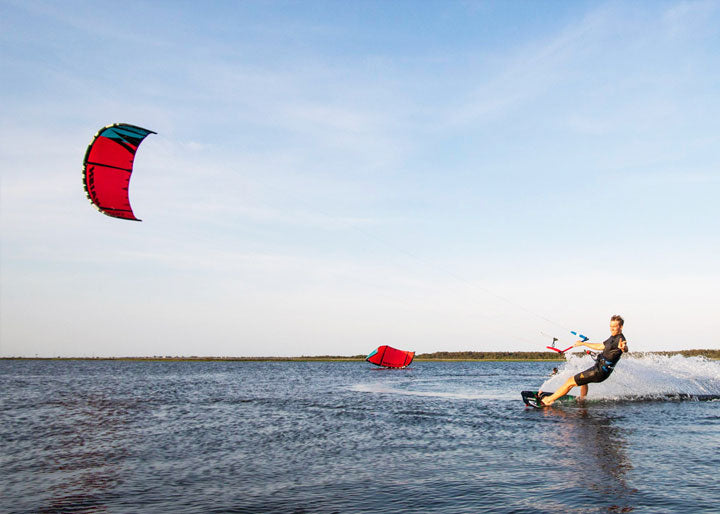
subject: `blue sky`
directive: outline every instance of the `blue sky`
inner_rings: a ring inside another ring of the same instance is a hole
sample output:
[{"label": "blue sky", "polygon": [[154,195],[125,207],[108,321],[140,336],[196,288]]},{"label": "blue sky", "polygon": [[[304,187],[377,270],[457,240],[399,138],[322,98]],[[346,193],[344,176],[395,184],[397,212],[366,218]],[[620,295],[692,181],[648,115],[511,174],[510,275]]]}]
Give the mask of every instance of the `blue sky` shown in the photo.
[{"label": "blue sky", "polygon": [[[417,351],[543,350],[543,331],[571,341],[567,329],[578,329],[602,341],[611,314],[624,314],[631,351],[720,348],[720,222],[720,2],[311,2],[66,2],[0,1],[0,287],[0,356],[245,355],[363,355],[382,343]],[[155,131],[138,150],[130,190],[131,203],[142,224],[113,219],[97,213],[85,198],[81,180],[82,156],[95,131],[113,122],[128,122]]]}]

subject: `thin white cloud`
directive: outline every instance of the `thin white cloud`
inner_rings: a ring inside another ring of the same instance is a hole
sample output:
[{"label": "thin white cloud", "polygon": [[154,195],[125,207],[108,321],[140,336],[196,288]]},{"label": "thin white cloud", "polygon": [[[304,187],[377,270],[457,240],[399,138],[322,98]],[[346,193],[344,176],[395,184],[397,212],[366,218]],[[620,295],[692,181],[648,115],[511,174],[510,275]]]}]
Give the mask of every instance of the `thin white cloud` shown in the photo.
[{"label": "thin white cloud", "polygon": [[708,23],[720,10],[720,3],[716,0],[697,0],[695,1],[683,1],[675,3],[669,6],[663,14],[662,19],[671,36],[678,37],[692,36],[697,35],[697,31],[703,31],[707,33],[714,33],[718,28]]},{"label": "thin white cloud", "polygon": [[535,41],[519,49],[513,48],[500,57],[506,62],[501,65],[495,62],[497,69],[488,76],[476,76],[481,85],[475,88],[472,94],[450,118],[450,123],[466,125],[475,122],[485,123],[496,120],[518,109],[560,83],[567,72],[567,68],[585,51],[587,46],[595,46],[592,40],[600,36],[609,22],[606,9],[602,8],[591,13],[578,23],[568,27],[560,33],[545,40]]}]

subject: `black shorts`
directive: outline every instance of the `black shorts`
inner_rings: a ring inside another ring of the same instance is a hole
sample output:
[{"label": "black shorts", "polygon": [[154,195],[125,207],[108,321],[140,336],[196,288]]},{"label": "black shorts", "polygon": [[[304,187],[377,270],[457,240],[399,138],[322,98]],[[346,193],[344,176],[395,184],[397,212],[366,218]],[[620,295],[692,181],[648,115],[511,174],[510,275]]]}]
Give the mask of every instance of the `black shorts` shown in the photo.
[{"label": "black shorts", "polygon": [[613,370],[607,371],[603,370],[601,366],[596,365],[575,375],[574,379],[577,385],[580,386],[585,385],[589,383],[596,383],[601,382],[608,378]]}]

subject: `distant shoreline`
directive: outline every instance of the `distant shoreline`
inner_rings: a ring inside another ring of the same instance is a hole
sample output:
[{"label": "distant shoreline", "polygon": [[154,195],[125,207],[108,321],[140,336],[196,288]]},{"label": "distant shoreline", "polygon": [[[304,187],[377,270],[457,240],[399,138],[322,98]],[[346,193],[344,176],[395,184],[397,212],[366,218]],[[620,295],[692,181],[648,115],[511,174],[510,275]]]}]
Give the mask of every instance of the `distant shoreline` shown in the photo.
[{"label": "distant shoreline", "polygon": [[[0,357],[0,360],[61,360],[106,361],[135,361],[168,362],[178,361],[187,362],[329,362],[353,362],[365,360],[366,355],[344,356],[326,356],[272,357],[194,356],[110,357]],[[464,362],[487,361],[504,361],[523,362],[527,361],[548,362],[564,361],[564,357],[559,354],[555,355],[544,352],[437,352],[426,354],[420,354],[415,357],[414,361],[431,362]],[[692,350],[649,352],[634,352],[644,354],[669,356],[682,355],[687,357],[696,356],[701,356],[714,360],[720,360],[720,350],[703,349],[705,350]]]}]

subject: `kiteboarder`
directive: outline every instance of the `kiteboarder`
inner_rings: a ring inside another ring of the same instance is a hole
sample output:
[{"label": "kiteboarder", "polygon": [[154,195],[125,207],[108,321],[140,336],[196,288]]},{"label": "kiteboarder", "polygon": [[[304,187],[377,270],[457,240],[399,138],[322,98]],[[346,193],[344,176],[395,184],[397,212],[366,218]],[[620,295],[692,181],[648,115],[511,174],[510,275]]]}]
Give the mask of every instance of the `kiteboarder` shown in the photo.
[{"label": "kiteboarder", "polygon": [[573,387],[580,386],[580,398],[584,398],[587,394],[589,382],[601,382],[609,377],[623,353],[627,351],[627,343],[622,332],[624,321],[620,315],[613,315],[610,321],[610,337],[602,343],[590,343],[586,341],[577,341],[572,347],[584,346],[603,353],[598,354],[596,362],[594,366],[571,377],[554,393],[541,399],[542,406],[550,406],[554,401],[568,393]]}]

